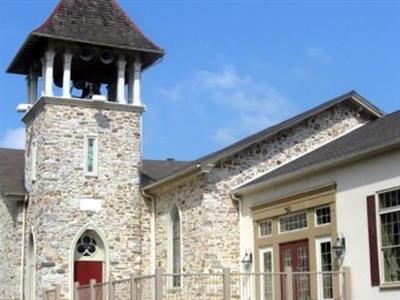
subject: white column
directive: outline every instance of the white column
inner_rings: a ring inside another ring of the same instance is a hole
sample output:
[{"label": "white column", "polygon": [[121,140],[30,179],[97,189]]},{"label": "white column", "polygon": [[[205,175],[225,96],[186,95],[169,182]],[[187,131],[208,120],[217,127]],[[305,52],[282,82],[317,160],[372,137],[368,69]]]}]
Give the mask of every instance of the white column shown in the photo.
[{"label": "white column", "polygon": [[68,50],[66,50],[63,57],[64,61],[63,70],[63,92],[62,94],[63,98],[71,98],[70,90],[71,88],[71,65],[73,54]]},{"label": "white column", "polygon": [[27,82],[28,98],[28,103],[33,104],[37,99],[37,91],[38,77],[37,73],[30,69],[29,72],[28,76],[26,78]]},{"label": "white column", "polygon": [[55,53],[54,50],[50,49],[50,50],[46,51],[44,58],[42,61],[43,69],[43,75],[42,73],[43,81],[43,88],[42,95],[45,96],[53,96],[53,69]]},{"label": "white column", "polygon": [[133,93],[133,105],[137,106],[141,106],[142,105],[141,96],[141,74],[142,64],[139,56],[136,56],[134,64],[134,74]]},{"label": "white column", "polygon": [[38,97],[37,92],[38,94],[38,75],[36,72],[32,71],[30,73],[30,99],[31,103],[35,103],[37,101]]},{"label": "white column", "polygon": [[126,65],[127,63],[125,59],[124,58],[120,58],[117,63],[118,68],[117,81],[117,100],[119,103],[126,104],[125,89],[125,77]]}]

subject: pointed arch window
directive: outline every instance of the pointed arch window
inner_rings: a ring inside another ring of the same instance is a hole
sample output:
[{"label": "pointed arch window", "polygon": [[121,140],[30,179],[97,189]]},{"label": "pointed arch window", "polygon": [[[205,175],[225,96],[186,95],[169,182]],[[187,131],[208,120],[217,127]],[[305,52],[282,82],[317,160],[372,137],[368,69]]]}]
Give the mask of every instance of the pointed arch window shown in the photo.
[{"label": "pointed arch window", "polygon": [[[175,275],[181,273],[181,223],[180,216],[178,208],[174,205],[172,208],[171,213],[172,236],[172,271]],[[173,276],[173,287],[181,287],[181,280],[180,276]]]}]

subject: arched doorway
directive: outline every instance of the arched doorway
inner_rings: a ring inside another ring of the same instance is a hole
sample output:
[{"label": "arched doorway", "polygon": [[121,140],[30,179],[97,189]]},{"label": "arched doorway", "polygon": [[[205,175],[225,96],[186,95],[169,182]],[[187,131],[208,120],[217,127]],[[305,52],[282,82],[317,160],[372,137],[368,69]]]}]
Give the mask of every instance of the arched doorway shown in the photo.
[{"label": "arched doorway", "polygon": [[78,239],[75,246],[74,253],[74,282],[79,282],[79,285],[85,285],[90,283],[90,280],[94,279],[98,283],[103,282],[105,277],[105,249],[103,241],[100,237],[95,231],[91,230],[85,230],[82,234]]}]

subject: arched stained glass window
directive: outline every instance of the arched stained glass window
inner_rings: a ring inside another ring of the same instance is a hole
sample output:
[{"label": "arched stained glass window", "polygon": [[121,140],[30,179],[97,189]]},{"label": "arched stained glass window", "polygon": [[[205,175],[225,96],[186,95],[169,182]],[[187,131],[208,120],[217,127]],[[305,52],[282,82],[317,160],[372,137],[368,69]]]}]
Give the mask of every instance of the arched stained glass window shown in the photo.
[{"label": "arched stained glass window", "polygon": [[[174,205],[171,210],[172,232],[172,270],[174,274],[182,273],[181,272],[181,232],[180,217],[179,212],[176,206]],[[174,276],[173,279],[173,286],[178,288],[181,284],[180,276]]]}]

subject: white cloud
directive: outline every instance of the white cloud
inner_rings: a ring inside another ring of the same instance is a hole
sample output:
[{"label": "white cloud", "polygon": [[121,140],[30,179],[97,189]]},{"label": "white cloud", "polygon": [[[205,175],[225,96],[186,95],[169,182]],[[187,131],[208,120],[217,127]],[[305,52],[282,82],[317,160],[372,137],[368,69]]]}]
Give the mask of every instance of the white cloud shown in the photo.
[{"label": "white cloud", "polygon": [[4,137],[0,140],[0,146],[6,148],[20,149],[24,149],[25,145],[25,129],[24,127],[20,127],[18,128],[10,129],[6,130]]},{"label": "white cloud", "polygon": [[199,71],[194,73],[192,77],[177,84],[171,87],[167,90],[162,90],[161,95],[167,100],[176,102],[185,101],[189,101],[191,106],[196,109],[199,116],[207,114],[203,111],[210,107],[217,107],[223,121],[219,122],[219,126],[215,128],[214,139],[221,145],[225,145],[234,141],[246,135],[267,127],[291,115],[295,110],[294,105],[279,91],[272,85],[262,79],[255,78],[248,74],[241,74],[232,66],[228,65],[217,71]]},{"label": "white cloud", "polygon": [[309,47],[304,50],[305,55],[310,58],[324,63],[331,63],[333,59],[332,56],[323,49],[319,47]]}]

